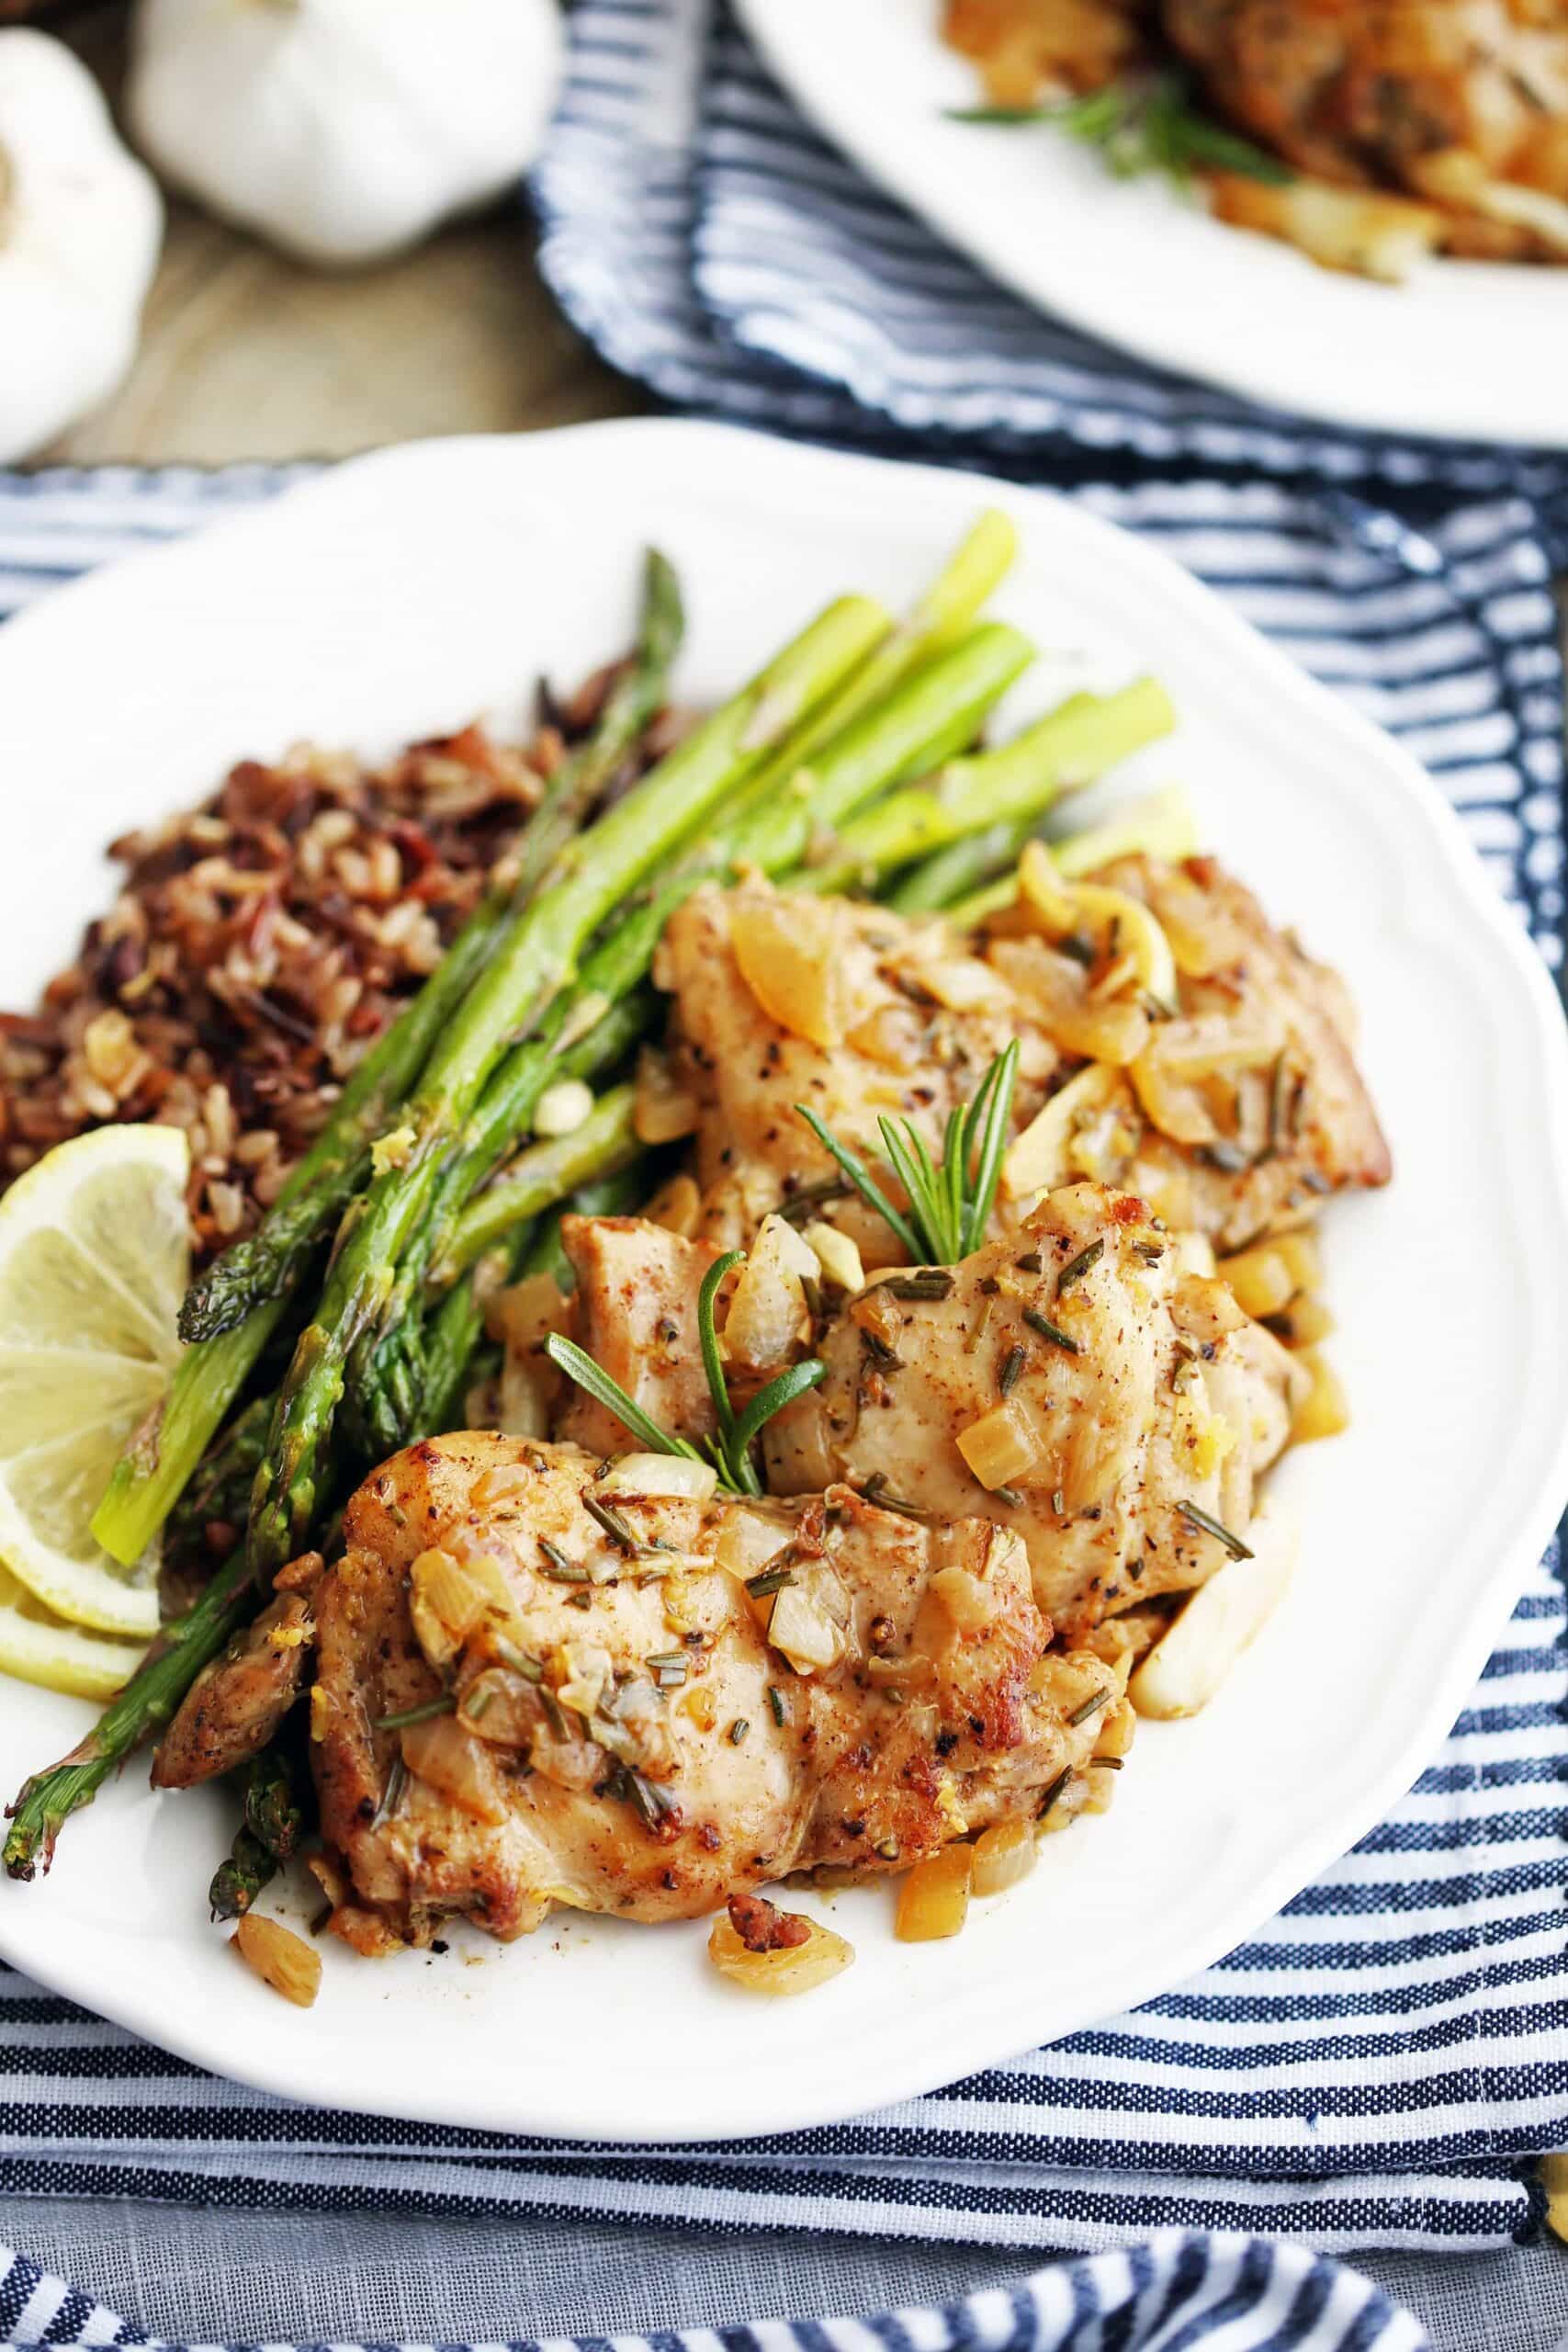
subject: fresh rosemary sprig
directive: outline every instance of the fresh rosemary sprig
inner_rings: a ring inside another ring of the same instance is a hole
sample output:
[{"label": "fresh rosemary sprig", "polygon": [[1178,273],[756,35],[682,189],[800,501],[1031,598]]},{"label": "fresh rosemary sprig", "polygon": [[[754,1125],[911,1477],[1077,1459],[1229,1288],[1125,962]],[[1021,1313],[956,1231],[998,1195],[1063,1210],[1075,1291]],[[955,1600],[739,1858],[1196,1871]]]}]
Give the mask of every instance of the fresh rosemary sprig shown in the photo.
[{"label": "fresh rosemary sprig", "polygon": [[949,110],[953,120],[995,126],[1046,125],[1100,152],[1114,175],[1126,178],[1156,172],[1185,191],[1196,175],[1213,168],[1271,185],[1288,185],[1295,175],[1285,163],[1207,117],[1194,106],[1181,76],[1165,73],[1127,77],[1076,99],[1026,107],[985,107]]},{"label": "fresh rosemary sprig", "polygon": [[882,1117],[878,1123],[887,1159],[908,1200],[908,1213],[897,1210],[859,1155],[835,1136],[815,1112],[801,1103],[795,1107],[862,1197],[884,1218],[918,1265],[955,1264],[980,1245],[989,1223],[1010,1129],[1020,1054],[1014,1040],[990,1064],[972,1102],[949,1114],[940,1167],[912,1124]]},{"label": "fresh rosemary sprig", "polygon": [[719,1288],[729,1272],[745,1259],[739,1250],[717,1259],[704,1279],[697,1304],[699,1341],[718,1430],[703,1449],[660,1428],[585,1351],[559,1334],[547,1335],[543,1350],[552,1363],[622,1421],[648,1450],[714,1464],[722,1486],[732,1493],[759,1498],[763,1491],[751,1450],[762,1428],[780,1409],[826,1377],[827,1364],[814,1357],[789,1367],[766,1385],[739,1416],[730,1402],[715,1322],[715,1310]]}]

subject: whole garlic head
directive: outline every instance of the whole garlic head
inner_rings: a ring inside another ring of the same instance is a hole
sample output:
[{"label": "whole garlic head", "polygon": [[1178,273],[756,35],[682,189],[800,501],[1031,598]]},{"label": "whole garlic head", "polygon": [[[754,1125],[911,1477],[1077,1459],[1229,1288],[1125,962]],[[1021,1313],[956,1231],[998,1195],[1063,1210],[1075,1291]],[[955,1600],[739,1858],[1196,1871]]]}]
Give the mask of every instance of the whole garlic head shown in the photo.
[{"label": "whole garlic head", "polygon": [[368,263],[418,242],[444,219],[490,201],[520,178],[538,150],[560,77],[561,35],[555,0],[139,0],[131,22],[132,56],[125,105],[134,138],[163,176],[219,213],[308,262],[330,267]]},{"label": "whole garlic head", "polygon": [[119,141],[94,77],[60,41],[28,28],[0,29],[0,463],[30,455],[109,395],[122,379],[133,356],[142,305],[162,246],[164,208],[152,176]]}]

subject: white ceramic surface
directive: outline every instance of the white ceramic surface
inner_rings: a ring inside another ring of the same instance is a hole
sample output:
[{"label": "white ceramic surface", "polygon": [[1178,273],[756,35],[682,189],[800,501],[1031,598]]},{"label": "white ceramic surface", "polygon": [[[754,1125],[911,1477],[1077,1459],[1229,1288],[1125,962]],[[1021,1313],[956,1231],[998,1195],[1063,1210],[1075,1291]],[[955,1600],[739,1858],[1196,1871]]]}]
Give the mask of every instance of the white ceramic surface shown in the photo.
[{"label": "white ceramic surface", "polygon": [[[1284,1465],[1307,1525],[1303,1566],[1283,1611],[1202,1718],[1144,1730],[1110,1815],[1047,1843],[1036,1874],[942,1945],[896,1945],[886,1888],[813,1900],[854,1942],[856,1965],[807,2000],[758,2004],[714,1977],[699,1927],[654,1930],[567,1918],[508,1950],[455,1930],[450,1955],[368,1963],[330,1948],[320,2003],[307,2014],[282,2010],[206,1924],[202,1892],[231,1824],[218,1797],[149,1795],[140,1763],[68,1828],[47,1882],[0,1885],[0,1952],[27,1972],[189,2058],[301,2098],[460,2124],[631,2139],[726,2137],[824,2121],[931,2086],[1147,1998],[1229,1949],[1363,1832],[1416,1776],[1459,1710],[1568,1491],[1568,1055],[1547,977],[1433,787],[1389,741],[1310,682],[1160,555],[1052,495],[684,424],[634,421],[522,439],[426,444],[355,462],[262,510],[65,589],[0,631],[0,776],[32,813],[0,877],[0,1003],[24,1003],[107,894],[102,842],[207,792],[228,761],[309,736],[373,748],[518,706],[540,669],[569,680],[626,642],[640,544],[656,539],[682,567],[692,612],[682,692],[716,698],[827,596],[851,585],[906,601],[986,500],[1017,517],[1024,553],[998,605],[1053,650],[1017,695],[1022,716],[1075,687],[1156,670],[1182,712],[1181,730],[1097,797],[1179,775],[1193,790],[1203,836],[1350,978],[1365,1019],[1365,1059],[1399,1166],[1393,1190],[1333,1207],[1326,1224],[1335,1355],[1355,1402],[1353,1430]],[[80,1703],[0,1684],[0,1789],[73,1743],[90,1718]]]},{"label": "white ceramic surface", "polygon": [[1117,182],[1096,154],[1049,130],[973,126],[946,119],[946,109],[976,106],[982,95],[973,66],[939,42],[940,0],[736,0],[741,19],[780,79],[817,126],[871,175],[1023,299],[1142,357],[1288,412],[1393,433],[1568,447],[1568,270],[1436,259],[1398,288],[1322,269],[1280,243],[1222,225],[1156,178]]}]

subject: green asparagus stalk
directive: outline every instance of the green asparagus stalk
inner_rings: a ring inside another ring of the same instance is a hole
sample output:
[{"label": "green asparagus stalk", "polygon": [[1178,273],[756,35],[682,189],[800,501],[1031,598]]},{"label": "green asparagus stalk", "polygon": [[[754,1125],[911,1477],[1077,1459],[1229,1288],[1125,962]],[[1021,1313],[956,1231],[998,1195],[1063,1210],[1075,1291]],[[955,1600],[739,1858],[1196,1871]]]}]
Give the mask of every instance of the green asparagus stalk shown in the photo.
[{"label": "green asparagus stalk", "polygon": [[[842,684],[808,725],[765,764],[741,796],[746,809],[764,805],[779,791],[787,790],[798,772],[859,717],[885,700],[911,671],[965,634],[1015,560],[1018,536],[1008,516],[994,509],[983,512],[908,615]],[[971,738],[964,736],[956,748],[964,748]]]},{"label": "green asparagus stalk", "polygon": [[1025,820],[995,824],[952,842],[912,865],[893,888],[882,894],[882,901],[897,912],[907,914],[942,910],[995,880],[1001,873],[1010,871],[1039,820]]},{"label": "green asparagus stalk", "polygon": [[521,1220],[534,1216],[583,1185],[630,1166],[644,1151],[635,1131],[635,1087],[626,1083],[602,1094],[590,1118],[571,1135],[536,1144],[519,1154],[504,1174],[471,1202],[457,1221],[446,1260],[431,1270],[434,1282],[453,1281]]},{"label": "green asparagus stalk", "polygon": [[[1054,863],[1066,879],[1080,879],[1119,857],[1140,854],[1173,861],[1192,854],[1197,837],[1190,804],[1182,786],[1172,786],[1140,797],[1109,819],[1048,844]],[[1015,901],[1018,892],[1016,874],[1010,867],[991,883],[953,901],[947,910],[954,920],[967,926]]]},{"label": "green asparagus stalk", "polygon": [[576,826],[582,810],[604,788],[663,701],[684,625],[678,582],[667,560],[653,550],[647,557],[638,638],[632,663],[615,683],[585,744],[563,763],[529,825],[513,883],[486,898],[419,994],[357,1066],[329,1124],[288,1179],[255,1238],[223,1255],[185,1304],[180,1328],[189,1345],[154,1422],[138,1436],[115,1471],[93,1523],[96,1539],[124,1566],[141,1558],[280,1322],[290,1294],[316,1245],[365,1182],[370,1149],[505,936],[509,922],[531,899]]},{"label": "green asparagus stalk", "polygon": [[426,1208],[439,1170],[502,1053],[531,1032],[571,978],[585,940],[614,907],[814,709],[886,629],[886,616],[867,599],[845,598],[833,605],[614,808],[562,851],[552,883],[515,922],[435,1049],[409,1100],[398,1133],[409,1139],[377,1174],[344,1222],[316,1316],[302,1332],[280,1392],[269,1451],[257,1472],[247,1539],[253,1571],[262,1583],[302,1544],[317,1508],[326,1446],[343,1394],[344,1363],[361,1331],[377,1320],[392,1286],[398,1257]]},{"label": "green asparagus stalk", "polygon": [[1089,780],[1172,727],[1175,714],[1158,682],[1145,679],[1111,696],[1077,695],[1000,749],[948,763],[930,788],[897,791],[840,829],[835,855],[800,876],[802,886],[822,893],[854,888],[974,832],[1004,821],[1038,817],[1066,790]]},{"label": "green asparagus stalk", "polygon": [[214,1918],[235,1918],[249,1909],[263,1888],[298,1849],[305,1826],[292,1764],[279,1747],[271,1746],[251,1759],[243,1774],[243,1819],[230,1856],[215,1873],[209,1886],[209,1905]]},{"label": "green asparagus stalk", "polygon": [[666,698],[670,671],[683,633],[683,615],[677,576],[663,556],[651,548],[646,557],[642,609],[636,652],[612,686],[587,741],[559,764],[529,823],[509,888],[489,899],[419,997],[387,1032],[351,1080],[336,1116],[290,1178],[258,1233],[224,1252],[192,1286],[182,1307],[179,1334],[187,1343],[213,1339],[291,1286],[308,1253],[363,1181],[365,1155],[501,936],[509,915],[529,903],[555,861]]}]

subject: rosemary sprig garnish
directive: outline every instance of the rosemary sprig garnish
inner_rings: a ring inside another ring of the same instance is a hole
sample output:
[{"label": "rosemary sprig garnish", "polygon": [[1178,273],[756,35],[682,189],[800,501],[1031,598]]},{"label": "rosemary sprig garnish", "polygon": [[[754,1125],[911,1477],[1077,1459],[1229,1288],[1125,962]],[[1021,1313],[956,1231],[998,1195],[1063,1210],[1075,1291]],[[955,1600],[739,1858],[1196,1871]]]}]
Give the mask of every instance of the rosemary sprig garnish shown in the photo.
[{"label": "rosemary sprig garnish", "polygon": [[[789,1367],[766,1385],[739,1416],[731,1406],[715,1322],[715,1309],[720,1286],[732,1269],[744,1262],[744,1253],[736,1250],[717,1259],[704,1278],[696,1306],[699,1340],[718,1434],[702,1448],[660,1428],[585,1351],[558,1333],[547,1336],[543,1351],[553,1363],[610,1411],[637,1437],[647,1450],[697,1462],[711,1461],[726,1490],[758,1498],[763,1491],[751,1450],[762,1428],[779,1410],[826,1377],[827,1364],[813,1357]],[[624,1550],[646,1552],[653,1547],[638,1544],[623,1520],[584,1494],[582,1504]],[[557,1579],[567,1580],[558,1565]]]},{"label": "rosemary sprig garnish", "polygon": [[919,1268],[953,1265],[970,1254],[983,1238],[992,1211],[1010,1130],[1019,1057],[1016,1040],[991,1062],[971,1102],[954,1109],[948,1118],[940,1166],[912,1123],[881,1117],[878,1123],[886,1159],[908,1200],[908,1213],[898,1210],[860,1155],[838,1139],[811,1108],[798,1103],[796,1109],[856,1191],[887,1224]]},{"label": "rosemary sprig garnish", "polygon": [[1115,177],[1159,173],[1182,190],[1190,187],[1194,175],[1213,168],[1271,185],[1288,185],[1295,175],[1286,164],[1195,109],[1183,76],[1168,72],[1129,77],[1069,101],[1023,107],[987,107],[948,110],[953,120],[997,126],[1044,125],[1100,152]]},{"label": "rosemary sprig garnish", "polygon": [[1216,1539],[1234,1559],[1246,1560],[1256,1556],[1244,1541],[1214,1517],[1194,1502],[1183,1498],[1178,1505],[1179,1511],[1192,1526]]}]

